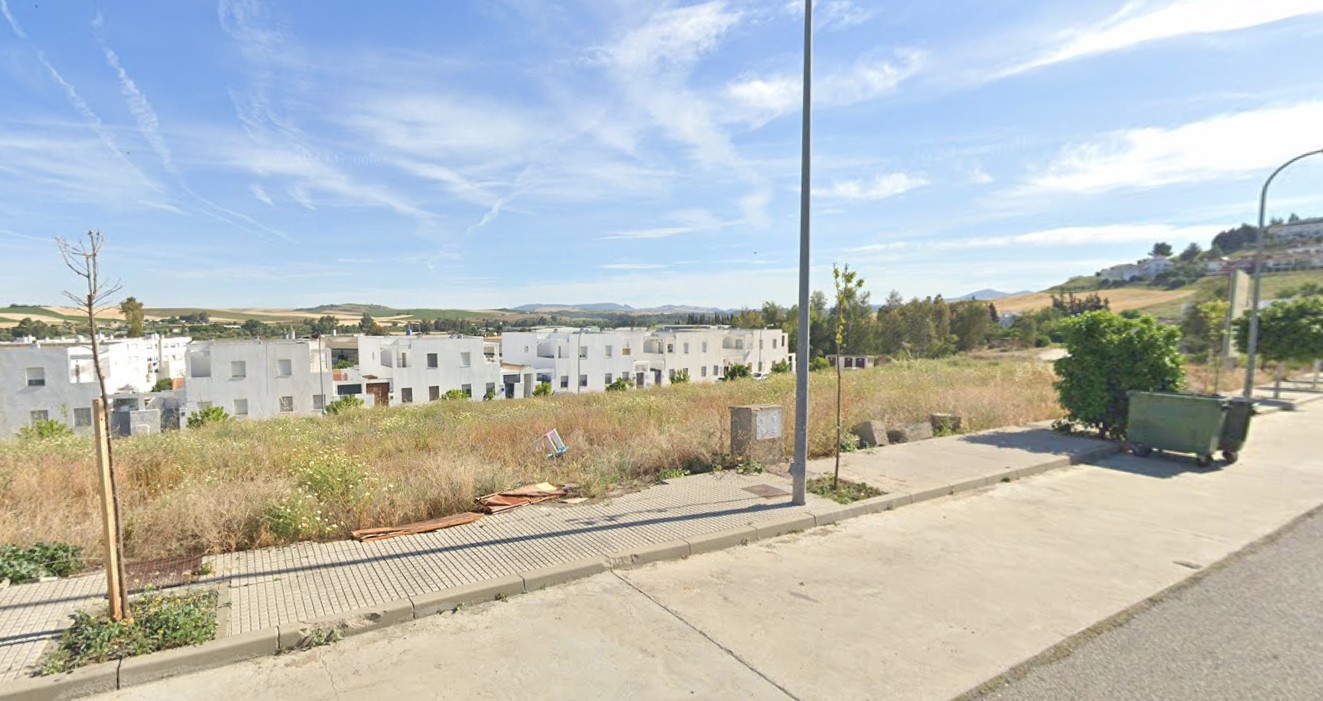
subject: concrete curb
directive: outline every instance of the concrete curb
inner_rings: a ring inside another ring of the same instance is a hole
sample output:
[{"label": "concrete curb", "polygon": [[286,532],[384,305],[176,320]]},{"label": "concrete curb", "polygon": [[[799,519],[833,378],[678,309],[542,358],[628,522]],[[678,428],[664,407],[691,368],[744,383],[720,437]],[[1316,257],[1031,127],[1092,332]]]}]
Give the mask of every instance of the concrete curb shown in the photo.
[{"label": "concrete curb", "polygon": [[371,631],[453,610],[462,605],[493,601],[606,572],[721,550],[858,517],[976,489],[1114,455],[1122,451],[1121,445],[1106,445],[1088,451],[991,476],[979,477],[914,493],[896,492],[850,504],[816,507],[759,524],[734,527],[721,531],[613,553],[603,558],[590,558],[389,602],[308,622],[294,622],[263,630],[219,639],[197,647],[181,648],[147,656],[85,667],[69,674],[7,683],[0,690],[0,701],[38,701],[75,698],[209,669],[260,656],[273,655],[298,649],[314,631],[336,629],[346,636]]}]

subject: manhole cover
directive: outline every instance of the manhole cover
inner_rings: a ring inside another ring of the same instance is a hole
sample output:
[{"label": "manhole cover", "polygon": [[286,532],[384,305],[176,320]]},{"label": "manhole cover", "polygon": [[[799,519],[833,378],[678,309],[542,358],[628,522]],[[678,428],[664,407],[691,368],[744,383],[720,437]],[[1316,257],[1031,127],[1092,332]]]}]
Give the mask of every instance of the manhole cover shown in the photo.
[{"label": "manhole cover", "polygon": [[789,492],[767,484],[760,484],[743,488],[745,490],[763,498],[770,498],[789,495]]}]

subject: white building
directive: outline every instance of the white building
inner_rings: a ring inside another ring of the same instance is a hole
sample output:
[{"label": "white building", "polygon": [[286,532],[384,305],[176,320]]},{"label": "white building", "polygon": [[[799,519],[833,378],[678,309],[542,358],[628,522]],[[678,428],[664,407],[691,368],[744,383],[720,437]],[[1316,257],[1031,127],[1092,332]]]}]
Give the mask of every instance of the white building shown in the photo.
[{"label": "white building", "polygon": [[1174,265],[1167,257],[1156,256],[1131,264],[1124,264],[1108,267],[1095,275],[1105,281],[1114,282],[1127,282],[1133,279],[1151,279],[1168,270]]},{"label": "white building", "polygon": [[[80,433],[90,431],[92,400],[100,395],[91,345],[82,339],[0,344],[0,438],[9,436],[37,420],[53,419],[66,423]],[[100,343],[101,366],[106,375],[106,388],[112,395],[113,406],[126,410],[141,409],[157,401],[149,397],[134,398],[149,393],[159,378],[183,376],[184,370],[184,350],[190,338],[149,336],[144,338],[108,339]]]},{"label": "white building", "polygon": [[453,390],[463,392],[473,400],[531,397],[534,381],[532,368],[502,365],[498,342],[472,336],[413,335],[384,337],[376,336],[337,337],[325,339],[332,350],[332,361],[341,364],[352,363],[352,367],[333,371],[334,394],[338,397],[353,395],[362,398],[371,405],[411,404],[438,400]]},{"label": "white building", "polygon": [[330,351],[316,340],[263,339],[246,341],[218,340],[191,343],[186,354],[187,374],[184,381],[184,412],[188,414],[212,406],[222,407],[233,418],[266,418],[285,415],[322,414],[328,392],[332,391]]},{"label": "white building", "polygon": [[716,382],[732,364],[748,364],[753,372],[769,372],[773,363],[790,360],[786,334],[779,330],[732,329],[723,327],[668,327],[652,331],[637,329],[554,328],[503,333],[502,352],[506,361],[536,368],[538,382],[549,382],[556,393],[597,392],[623,377],[633,386],[638,388],[669,384],[679,375],[686,374],[691,382]]},{"label": "white building", "polygon": [[1323,218],[1310,218],[1270,227],[1269,233],[1279,241],[1297,241],[1323,239]]}]

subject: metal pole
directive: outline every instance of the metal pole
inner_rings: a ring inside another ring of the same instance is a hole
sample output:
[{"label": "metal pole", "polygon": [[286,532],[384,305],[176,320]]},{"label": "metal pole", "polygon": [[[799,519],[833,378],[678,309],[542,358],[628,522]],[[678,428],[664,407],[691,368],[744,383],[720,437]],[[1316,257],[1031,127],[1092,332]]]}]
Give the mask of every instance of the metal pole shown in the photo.
[{"label": "metal pole", "polygon": [[806,503],[807,434],[810,337],[809,303],[810,293],[810,204],[812,36],[812,0],[805,0],[803,67],[802,147],[801,160],[799,280],[799,295],[796,376],[795,453],[791,468],[793,484],[792,502],[800,506]]},{"label": "metal pole", "polygon": [[1257,354],[1261,287],[1263,249],[1265,233],[1266,200],[1269,187],[1274,180],[1281,172],[1294,163],[1310,156],[1323,154],[1323,148],[1302,154],[1289,160],[1277,168],[1266,180],[1261,191],[1258,225],[1253,270],[1253,281],[1250,310],[1250,319],[1247,349],[1246,375],[1243,392],[1244,398],[1251,398],[1253,393]]}]

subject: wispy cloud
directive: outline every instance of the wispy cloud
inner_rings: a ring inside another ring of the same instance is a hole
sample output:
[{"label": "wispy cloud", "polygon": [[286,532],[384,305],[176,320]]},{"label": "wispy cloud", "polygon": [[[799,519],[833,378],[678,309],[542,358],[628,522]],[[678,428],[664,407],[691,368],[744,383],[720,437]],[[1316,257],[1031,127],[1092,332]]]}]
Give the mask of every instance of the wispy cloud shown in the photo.
[{"label": "wispy cloud", "polygon": [[24,39],[28,36],[11,12],[8,5],[7,0],[0,0],[0,14],[4,14],[3,15],[13,31],[20,39]]},{"label": "wispy cloud", "polygon": [[[837,71],[814,80],[814,103],[816,107],[843,107],[869,101],[894,92],[906,81],[921,71],[924,65],[925,55],[920,51],[906,48],[887,58],[868,57],[859,59],[848,69]],[[730,83],[726,89],[727,96],[743,111],[743,120],[760,125],[790,111],[798,109],[802,100],[801,76],[788,74],[778,74],[764,77],[745,76]]]},{"label": "wispy cloud", "polygon": [[270,196],[260,184],[252,183],[250,186],[250,190],[256,199],[274,208],[275,204]]},{"label": "wispy cloud", "polygon": [[973,185],[983,185],[993,183],[994,179],[984,168],[981,164],[972,167],[968,173],[968,182]]},{"label": "wispy cloud", "polygon": [[889,242],[864,245],[845,249],[849,253],[876,253],[880,252],[902,250],[911,246],[911,243],[906,241]]},{"label": "wispy cloud", "polygon": [[1141,11],[1142,3],[1132,0],[1106,21],[1066,32],[1055,48],[1009,69],[1002,75],[1010,75],[1088,56],[1113,52],[1147,43],[1189,35],[1208,34],[1240,30],[1301,16],[1323,13],[1323,3],[1318,0],[1175,0],[1148,11]]},{"label": "wispy cloud", "polygon": [[624,271],[639,270],[656,270],[668,268],[668,266],[660,264],[634,263],[612,263],[598,266],[602,269],[609,270],[620,270]]},{"label": "wispy cloud", "polygon": [[1177,242],[1206,241],[1224,227],[1217,225],[1177,226],[1161,224],[1126,224],[1122,225],[1063,227],[1004,236],[967,238],[947,241],[926,242],[927,246],[939,250],[997,247],[1024,245],[1063,247],[1068,246],[1090,246],[1123,243],[1139,243],[1159,241]]},{"label": "wispy cloud", "polygon": [[922,176],[899,172],[893,172],[862,179],[836,181],[827,187],[813,190],[813,195],[826,199],[838,199],[862,201],[874,201],[894,197],[927,185],[929,181]]},{"label": "wispy cloud", "polygon": [[694,231],[694,227],[684,226],[663,227],[615,232],[601,237],[600,240],[633,240],[666,238],[687,233]]},{"label": "wispy cloud", "polygon": [[1017,194],[1061,193],[1099,193],[1119,189],[1156,187],[1177,183],[1203,181],[1240,176],[1272,167],[1310,146],[1323,145],[1323,136],[1310,143],[1301,141],[1301,135],[1319,134],[1319,125],[1323,123],[1323,102],[1310,102],[1220,115],[1170,128],[1144,128],[1125,131],[1068,147],[1047,167],[1046,172],[1032,179]]},{"label": "wispy cloud", "polygon": [[[847,29],[864,23],[876,16],[880,11],[874,7],[865,8],[852,0],[816,0],[814,4],[814,32]],[[805,4],[802,0],[785,0],[782,11],[785,15],[803,20]]]}]

